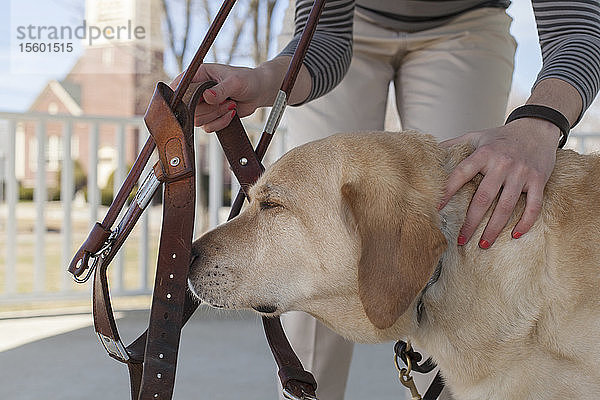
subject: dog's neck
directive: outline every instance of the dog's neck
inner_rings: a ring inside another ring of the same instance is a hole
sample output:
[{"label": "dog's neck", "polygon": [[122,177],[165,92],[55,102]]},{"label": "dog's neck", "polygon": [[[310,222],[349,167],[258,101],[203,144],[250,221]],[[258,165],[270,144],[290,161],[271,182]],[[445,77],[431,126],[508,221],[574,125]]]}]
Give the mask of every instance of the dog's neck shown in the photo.
[{"label": "dog's neck", "polygon": [[[452,197],[448,203],[443,209],[439,210],[439,227],[447,242],[447,247],[436,266],[430,279],[419,295],[417,299],[415,310],[416,321],[418,327],[427,311],[423,300],[427,293],[439,280],[445,265],[451,262],[456,262],[456,258],[458,250],[457,246],[458,236],[465,217],[468,206],[475,187],[473,183],[467,183],[456,195]],[[457,165],[463,160],[473,151],[472,146],[464,145],[442,150],[443,157],[440,160],[440,165],[441,173],[447,178]]]},{"label": "dog's neck", "polygon": [[[465,219],[466,213],[473,195],[482,177],[478,176],[465,185],[454,195],[443,209],[439,210],[439,226],[447,242],[447,247],[435,268],[430,280],[419,296],[413,311],[413,331],[407,335],[418,345],[424,346],[426,342],[431,343],[433,337],[439,332],[440,328],[435,326],[441,321],[439,313],[447,311],[444,305],[448,287],[448,274],[453,274],[459,265],[461,256],[461,249],[458,245],[458,236]],[[441,161],[441,172],[445,177],[449,176],[456,166],[470,154],[473,150],[471,146],[463,145],[444,150],[445,157]],[[435,357],[441,354],[434,354]]]}]

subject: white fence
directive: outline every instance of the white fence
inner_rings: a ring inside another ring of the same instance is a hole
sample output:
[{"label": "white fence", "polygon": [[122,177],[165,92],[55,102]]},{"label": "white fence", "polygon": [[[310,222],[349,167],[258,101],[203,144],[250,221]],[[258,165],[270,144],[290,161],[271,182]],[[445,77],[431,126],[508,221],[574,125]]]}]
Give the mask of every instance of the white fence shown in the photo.
[{"label": "white fence", "polygon": [[[99,182],[99,146],[101,129],[106,126],[112,126],[115,140],[112,146],[115,151],[113,190],[116,194],[127,174],[126,142],[132,142],[130,135],[139,135],[137,142],[141,149],[149,135],[141,118],[79,117],[30,113],[0,113],[0,304],[76,298],[89,296],[89,285],[75,285],[66,269],[74,253],[84,240],[93,224],[104,217],[107,207],[101,205]],[[151,291],[161,217],[161,206],[150,206],[141,218],[127,243],[110,267],[112,293],[119,296],[145,294]],[[227,213],[223,206],[224,183],[223,155],[215,136],[195,132],[197,171],[208,170],[208,204],[201,204],[202,174],[197,174],[198,205],[196,224],[196,235],[223,221]],[[74,197],[74,161],[72,154],[81,152],[73,148],[73,129],[82,125],[87,127],[88,142],[87,199]],[[20,201],[19,181],[24,173],[20,167],[25,157],[35,165],[33,201]],[[60,157],[60,201],[48,201],[48,166]],[[60,148],[49,146],[47,123],[60,124]],[[28,140],[33,142],[35,151],[25,151],[22,137],[27,134],[22,127],[26,123],[32,128]],[[273,145],[272,158],[281,154],[283,142],[279,140]],[[238,187],[234,177],[230,192],[237,193]]]},{"label": "white fence", "polygon": [[[132,142],[128,135],[137,134],[140,148],[149,135],[141,118],[76,117],[29,113],[0,113],[0,305],[23,302],[89,297],[89,285],[76,285],[66,270],[73,254],[85,239],[92,225],[103,217],[107,207],[101,205],[99,183],[99,136],[103,126],[113,126],[114,133],[115,165],[113,187],[116,194],[127,174],[126,142]],[[148,294],[151,290],[161,218],[160,206],[149,207],[141,218],[127,243],[110,267],[112,294],[117,295]],[[201,204],[202,194],[197,192],[198,203],[195,235],[223,221],[227,211],[223,207],[224,172],[222,152],[215,136],[197,132],[195,136],[197,171],[208,170],[208,204]],[[87,125],[88,142],[87,201],[73,197],[74,185],[73,130],[75,126]],[[23,162],[23,156],[36,165],[33,202],[19,201],[19,180],[24,171],[16,171]],[[60,174],[60,201],[48,201],[47,169],[55,157],[58,152],[61,163]],[[583,153],[600,149],[600,134],[573,134],[569,141],[570,146]],[[35,143],[36,151],[25,154],[19,135],[23,134],[21,127],[26,122],[34,127],[30,137]],[[275,159],[284,151],[285,129],[280,129],[270,151],[270,160]],[[60,123],[62,140],[58,149],[56,143],[49,143],[47,128],[49,122]],[[233,178],[231,190],[234,197],[237,192],[237,183]],[[197,191],[202,187],[201,174],[197,174]],[[248,131],[256,132],[260,130],[256,125]]]}]

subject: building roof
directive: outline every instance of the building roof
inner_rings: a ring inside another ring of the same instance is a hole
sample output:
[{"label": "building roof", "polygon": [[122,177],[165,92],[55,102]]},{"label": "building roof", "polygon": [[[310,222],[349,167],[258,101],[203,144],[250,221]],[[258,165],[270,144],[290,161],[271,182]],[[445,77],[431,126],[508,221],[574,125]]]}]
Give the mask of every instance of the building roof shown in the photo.
[{"label": "building roof", "polygon": [[34,101],[30,107],[30,110],[35,110],[43,101],[47,99],[47,96],[52,95],[67,109],[69,114],[77,116],[82,115],[83,111],[80,104],[81,98],[81,91],[78,87],[79,85],[73,83],[69,83],[68,81],[59,82],[55,80],[50,80]]}]

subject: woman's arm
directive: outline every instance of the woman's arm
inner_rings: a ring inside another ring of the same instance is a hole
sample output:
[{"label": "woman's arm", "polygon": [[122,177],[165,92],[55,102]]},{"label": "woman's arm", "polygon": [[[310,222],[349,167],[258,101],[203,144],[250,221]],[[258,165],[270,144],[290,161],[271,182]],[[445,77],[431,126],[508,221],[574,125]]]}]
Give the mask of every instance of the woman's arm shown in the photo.
[{"label": "woman's arm", "polygon": [[[544,188],[554,167],[557,146],[560,135],[558,127],[547,121],[535,118],[522,118],[500,127],[478,132],[472,132],[444,144],[451,145],[463,142],[473,143],[477,150],[460,164],[449,176],[445,194],[440,207],[444,206],[461,187],[479,173],[485,175],[469,206],[466,218],[458,239],[459,246],[468,242],[496,197],[501,194],[479,242],[479,246],[485,249],[492,245],[510,218],[521,193],[527,193],[525,210],[520,220],[512,231],[512,237],[516,239],[528,232],[537,219],[541,210]],[[543,66],[527,103],[549,106],[561,112],[572,126],[576,124],[597,93],[600,85],[600,2],[593,0],[558,1],[554,0],[533,0],[534,10],[539,33],[543,59]]]},{"label": "woman's arm", "polygon": [[[342,79],[348,70],[352,56],[352,41],[354,6],[354,0],[327,0],[317,28],[310,45],[309,50],[305,58],[304,63],[310,74],[312,82],[310,94],[303,102],[309,101],[324,95],[335,87]],[[292,56],[305,26],[314,0],[296,0],[294,37],[291,41],[279,55]]]},{"label": "woman's arm", "polygon": [[[532,0],[539,38],[543,62],[542,68],[534,85],[534,90],[543,81],[550,78],[556,78],[571,85],[581,95],[581,107],[575,120],[566,115],[573,126],[578,122],[597,94],[600,88],[600,2],[596,0],[573,0],[567,1],[545,0]],[[527,102],[542,100],[546,95],[551,96],[553,91],[546,89]]]},{"label": "woman's arm", "polygon": [[[257,108],[272,105],[288,67],[290,61],[313,4],[313,0],[297,0],[295,11],[295,34],[293,39],[278,56],[254,68],[235,67],[219,64],[205,64],[200,67],[193,80],[198,81],[214,80],[218,84],[203,93],[204,102],[199,104],[196,110],[196,125],[201,125],[208,133],[228,126],[235,113],[242,117],[252,114]],[[352,53],[352,24],[354,12],[354,0],[330,0],[326,3],[310,46],[288,102],[293,105],[300,104],[323,95],[339,83],[348,69]],[[177,77],[171,85],[175,86],[181,77]]]}]

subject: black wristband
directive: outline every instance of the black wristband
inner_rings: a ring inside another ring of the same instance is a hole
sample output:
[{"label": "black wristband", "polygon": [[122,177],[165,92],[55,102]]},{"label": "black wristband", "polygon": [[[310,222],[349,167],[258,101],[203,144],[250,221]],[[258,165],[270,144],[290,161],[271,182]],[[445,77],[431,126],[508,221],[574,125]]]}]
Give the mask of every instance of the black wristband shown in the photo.
[{"label": "black wristband", "polygon": [[543,119],[552,123],[558,127],[561,132],[561,136],[559,140],[558,148],[562,148],[566,143],[570,129],[570,124],[567,118],[560,112],[548,106],[528,104],[518,107],[511,112],[506,121],[505,125],[517,119],[530,117]]}]

